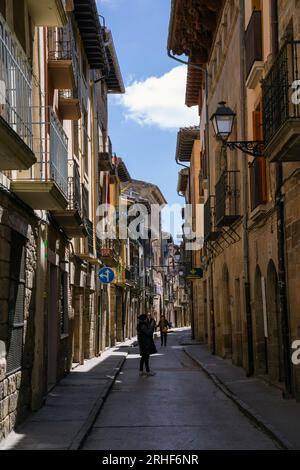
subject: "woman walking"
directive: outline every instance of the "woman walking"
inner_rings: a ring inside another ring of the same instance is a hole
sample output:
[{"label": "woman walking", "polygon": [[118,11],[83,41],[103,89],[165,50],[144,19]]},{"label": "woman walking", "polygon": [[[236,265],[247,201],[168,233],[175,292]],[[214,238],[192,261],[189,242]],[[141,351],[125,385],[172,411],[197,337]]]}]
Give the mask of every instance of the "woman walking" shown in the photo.
[{"label": "woman walking", "polygon": [[161,344],[161,348],[164,344],[165,348],[167,345],[167,338],[168,330],[171,325],[170,324],[167,320],[165,316],[166,315],[161,315],[160,320],[157,326],[160,330]]},{"label": "woman walking", "polygon": [[[140,351],[141,358],[140,363],[140,377],[145,375],[150,376],[154,376],[155,374],[150,368],[149,363],[150,355],[157,353],[156,347],[154,343],[153,337],[155,325],[156,324],[149,320],[146,314],[143,314],[138,317],[137,334],[138,332],[138,340]],[[144,371],[144,365],[146,370]]]}]

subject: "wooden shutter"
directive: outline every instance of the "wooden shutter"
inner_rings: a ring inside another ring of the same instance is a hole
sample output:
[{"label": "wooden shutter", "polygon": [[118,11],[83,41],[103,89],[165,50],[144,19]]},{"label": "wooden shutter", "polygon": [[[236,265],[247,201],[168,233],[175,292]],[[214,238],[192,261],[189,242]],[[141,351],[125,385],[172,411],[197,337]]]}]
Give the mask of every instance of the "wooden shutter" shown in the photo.
[{"label": "wooden shutter", "polygon": [[[268,199],[267,176],[266,159],[265,157],[261,157],[257,159],[260,168],[259,175],[259,180],[254,183],[259,186],[261,204],[266,203]],[[253,113],[253,140],[258,141],[263,141],[263,125],[262,106],[261,102],[257,109]]]},{"label": "wooden shutter", "polygon": [[20,369],[22,364],[23,348],[24,316],[25,284],[25,239],[15,232],[12,232],[11,246],[10,267],[11,267],[10,276],[9,307],[9,333],[7,359],[7,373],[10,374]]}]

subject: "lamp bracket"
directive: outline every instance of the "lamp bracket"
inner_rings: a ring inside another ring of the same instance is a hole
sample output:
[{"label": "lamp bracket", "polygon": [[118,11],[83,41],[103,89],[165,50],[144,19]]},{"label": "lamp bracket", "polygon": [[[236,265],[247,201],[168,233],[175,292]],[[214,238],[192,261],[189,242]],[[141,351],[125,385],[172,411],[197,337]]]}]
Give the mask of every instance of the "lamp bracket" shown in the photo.
[{"label": "lamp bracket", "polygon": [[237,149],[240,150],[244,153],[253,157],[262,157],[264,156],[265,144],[263,141],[237,141],[233,142],[223,141],[226,147],[227,147],[232,151]]}]

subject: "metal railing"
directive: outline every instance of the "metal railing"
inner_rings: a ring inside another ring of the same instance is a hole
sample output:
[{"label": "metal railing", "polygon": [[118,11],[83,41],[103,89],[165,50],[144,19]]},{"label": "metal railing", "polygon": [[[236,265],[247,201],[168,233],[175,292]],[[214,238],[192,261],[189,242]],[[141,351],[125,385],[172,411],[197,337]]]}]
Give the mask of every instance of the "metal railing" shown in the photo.
[{"label": "metal railing", "polygon": [[49,159],[51,174],[51,178],[55,181],[62,191],[67,197],[68,194],[68,185],[67,181],[68,175],[68,139],[65,133],[61,124],[51,108],[49,109],[50,121],[50,144]]},{"label": "metal railing", "polygon": [[240,216],[240,194],[239,183],[240,171],[224,171],[216,185],[215,191],[216,193],[216,227],[227,226],[231,226]]},{"label": "metal railing", "polygon": [[91,255],[95,254],[94,253],[94,227],[92,222],[87,218],[84,219],[84,223],[87,233],[87,243],[88,253]]},{"label": "metal railing", "polygon": [[113,258],[117,259],[120,255],[120,245],[119,240],[113,239],[107,239],[105,240],[100,240],[101,242],[100,252],[101,258]]},{"label": "metal railing", "polygon": [[31,181],[54,182],[62,192],[66,199],[68,199],[68,138],[60,122],[56,116],[52,108],[38,107],[32,107],[33,121],[32,120],[33,139],[33,144],[32,149],[36,156],[37,162],[27,171],[22,171],[17,174],[17,181]]},{"label": "metal railing", "polygon": [[139,279],[138,268],[135,266],[131,266],[133,267],[127,268],[125,270],[125,280],[133,284],[139,284],[140,278]]},{"label": "metal railing", "polygon": [[47,36],[48,42],[48,58],[51,60],[75,60],[77,57],[74,36],[68,24],[65,28],[48,28],[48,32]]},{"label": "metal railing", "polygon": [[258,10],[254,10],[253,12],[245,34],[245,42],[246,64],[246,76],[248,77],[255,62],[263,60],[263,51],[262,28],[262,13]]},{"label": "metal railing", "polygon": [[77,210],[81,216],[82,210],[81,197],[81,193],[80,176],[78,164],[73,160],[69,160],[68,185],[68,198],[69,204],[68,208],[71,210]]},{"label": "metal railing", "polygon": [[32,151],[33,149],[32,112],[32,73],[28,59],[16,37],[12,32],[0,13],[0,115],[19,136]]},{"label": "metal railing", "polygon": [[89,219],[89,192],[87,188],[83,185],[82,186],[82,210],[83,216],[85,219]]},{"label": "metal railing", "polygon": [[105,165],[106,164],[112,164],[112,145],[111,141],[109,137],[107,137],[101,140],[99,151],[99,164],[101,168],[101,164]]},{"label": "metal railing", "polygon": [[216,238],[219,232],[215,225],[216,214],[215,213],[215,196],[210,196],[206,202],[204,206],[204,240],[206,241],[210,241]]},{"label": "metal railing", "polygon": [[263,96],[263,115],[264,137],[267,145],[285,122],[291,119],[300,119],[300,104],[297,104],[297,101],[292,99],[292,96],[295,91],[293,85],[295,81],[300,80],[300,41],[288,41],[281,49],[273,65],[265,79],[262,86]]}]

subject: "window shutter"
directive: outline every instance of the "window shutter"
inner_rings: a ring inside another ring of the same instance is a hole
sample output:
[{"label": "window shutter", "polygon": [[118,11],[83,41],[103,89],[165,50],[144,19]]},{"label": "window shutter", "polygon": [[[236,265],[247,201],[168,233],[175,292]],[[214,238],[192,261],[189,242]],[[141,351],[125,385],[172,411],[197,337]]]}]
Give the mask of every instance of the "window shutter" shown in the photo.
[{"label": "window shutter", "polygon": [[20,369],[22,364],[23,348],[24,315],[25,285],[25,239],[15,232],[12,232],[10,264],[11,268],[10,277],[9,306],[9,333],[7,359],[7,373],[9,374]]},{"label": "window shutter", "polygon": [[[259,195],[260,203],[262,204],[266,203],[268,199],[267,179],[266,158],[262,157],[257,158],[259,169],[259,175],[258,180],[255,181],[255,185],[259,185]],[[253,113],[253,140],[263,141],[263,127],[262,106],[262,102],[258,107]]]}]

